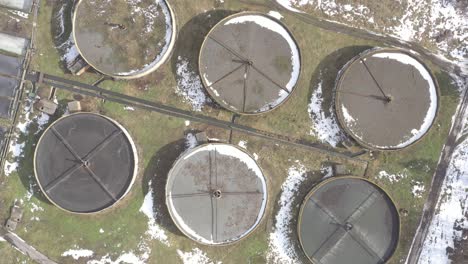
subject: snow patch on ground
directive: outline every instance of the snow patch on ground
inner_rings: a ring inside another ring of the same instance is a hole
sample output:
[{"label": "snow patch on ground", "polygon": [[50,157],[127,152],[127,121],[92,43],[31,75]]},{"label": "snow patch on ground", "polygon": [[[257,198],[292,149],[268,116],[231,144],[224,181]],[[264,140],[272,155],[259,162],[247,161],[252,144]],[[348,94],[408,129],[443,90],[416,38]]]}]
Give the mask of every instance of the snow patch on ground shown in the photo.
[{"label": "snow patch on ground", "polygon": [[277,19],[280,20],[283,18],[283,14],[282,16],[279,12],[275,11],[270,11],[269,10],[268,15]]},{"label": "snow patch on ground", "polygon": [[29,14],[21,11],[15,10],[7,10],[11,13],[17,16],[21,17],[25,19],[28,19],[29,18]]},{"label": "snow patch on ground", "polygon": [[35,133],[37,134],[39,133],[46,128],[45,126],[49,123],[50,117],[48,114],[41,112],[37,118],[36,121],[38,125],[38,131]]},{"label": "snow patch on ground", "polygon": [[417,198],[421,198],[425,191],[425,186],[423,182],[417,181],[412,180],[411,183],[412,187],[411,191],[414,197]]},{"label": "snow patch on ground", "polygon": [[[367,6],[359,1],[350,1],[356,3],[348,4],[343,4],[336,0],[275,0],[282,6],[294,12],[312,11],[322,15],[328,19],[340,23],[345,23],[353,27],[364,28],[396,37],[404,41],[415,41],[434,48],[443,58],[451,60],[459,65],[465,73],[468,73],[468,65],[466,57],[468,56],[468,47],[466,44],[468,37],[468,7],[463,7],[463,1],[451,0],[398,0],[399,4],[396,11],[391,14],[395,17],[385,17],[386,9],[380,6],[372,4]],[[378,20],[373,18],[383,17],[384,19]]]},{"label": "snow patch on ground", "polygon": [[259,158],[258,154],[254,153],[253,152],[253,156],[256,161],[258,161]]},{"label": "snow patch on ground", "polygon": [[247,141],[241,140],[240,142],[239,140],[238,146],[244,149],[247,149]]},{"label": "snow patch on ground", "polygon": [[466,57],[468,54],[468,47],[465,45],[468,38],[468,16],[465,10],[456,7],[456,1],[450,0],[408,0],[405,14],[400,20],[400,25],[393,28],[394,34],[408,41],[414,40],[419,41],[427,37],[436,45],[439,50],[449,55],[460,62],[466,61]]},{"label": "snow patch on ground", "polygon": [[391,183],[399,182],[401,180],[407,178],[407,171],[405,168],[403,171],[398,173],[392,174],[385,171],[380,171],[377,176],[377,178],[381,180],[384,179],[390,182]]},{"label": "snow patch on ground", "polygon": [[9,176],[10,174],[18,169],[19,163],[15,161],[13,162],[11,162],[7,160],[5,160],[4,165],[4,172],[5,176]]},{"label": "snow patch on ground", "polygon": [[198,142],[194,134],[190,133],[188,133],[185,138],[185,143],[186,149],[192,149],[198,146]]},{"label": "snow patch on ground", "polygon": [[146,264],[147,258],[150,256],[146,256],[146,258],[143,258],[139,256],[132,252],[126,252],[128,253],[124,253],[117,258],[116,258],[114,262],[111,257],[108,255],[103,256],[100,260],[91,260],[86,263],[88,264],[123,264],[121,263],[130,264]]},{"label": "snow patch on ground", "polygon": [[[148,192],[145,196],[143,203],[139,211],[145,215],[148,219],[148,229],[144,234],[140,236],[140,241],[136,248],[132,250],[122,252],[117,256],[112,256],[109,254],[103,256],[99,259],[90,260],[86,264],[119,264],[123,263],[134,264],[147,264],[152,251],[151,244],[151,240],[157,240],[166,246],[170,246],[169,240],[165,232],[156,222],[159,213],[154,211],[153,203],[154,199],[153,196],[154,194],[151,185],[151,181],[148,184],[149,187]],[[120,247],[120,243],[119,245],[116,247]]]},{"label": "snow patch on ground", "polygon": [[153,189],[151,185],[151,180],[148,184],[149,187],[148,192],[145,197],[142,205],[139,211],[146,215],[148,218],[148,229],[146,233],[151,239],[155,239],[167,246],[170,246],[167,235],[163,229],[156,223],[156,219],[159,213],[154,211],[153,200],[154,202],[153,193]]},{"label": "snow patch on ground", "polygon": [[[39,206],[33,202],[32,204],[31,202],[31,206],[30,211],[31,213],[38,212],[42,212],[45,210],[40,206]],[[32,196],[31,190],[29,192]],[[29,198],[30,200],[30,197]]]},{"label": "snow patch on ground", "polygon": [[58,46],[58,49],[62,51],[61,54],[64,54],[61,56],[61,60],[65,62],[67,66],[68,65],[71,65],[79,55],[79,53],[72,36],[70,36],[69,39]]},{"label": "snow patch on ground", "polygon": [[295,7],[300,7],[308,3],[310,1],[308,0],[277,0],[275,1],[287,9],[291,11],[301,13],[305,13],[297,8]]},{"label": "snow patch on ground", "polygon": [[201,111],[204,105],[212,101],[207,97],[204,88],[199,75],[192,71],[189,62],[186,58],[179,56],[176,64],[177,84],[176,90],[176,94],[183,97],[183,100],[191,105],[193,111]]},{"label": "snow patch on ground", "polygon": [[463,239],[463,230],[468,228],[468,158],[468,140],[465,140],[455,151],[449,166],[446,177],[443,184],[437,206],[437,211],[433,218],[429,228],[428,234],[424,243],[420,257],[419,263],[424,264],[448,264],[452,262],[447,255],[447,248],[454,248],[454,243]]},{"label": "snow patch on ground", "polygon": [[269,249],[267,255],[267,259],[273,263],[295,263],[298,261],[298,257],[292,246],[297,242],[291,240],[290,235],[296,230],[290,225],[295,216],[294,212],[295,208],[292,207],[291,202],[294,198],[300,185],[306,180],[305,167],[296,160],[297,164],[289,168],[287,177],[281,188],[282,192],[281,193],[280,200],[278,201],[279,209],[275,217],[275,226],[273,227],[273,231],[269,236]]},{"label": "snow patch on ground", "polygon": [[96,259],[87,261],[87,264],[120,264],[124,263],[129,264],[147,264],[151,253],[151,249],[145,236],[140,237],[141,241],[138,246],[136,250],[138,254],[133,251],[123,252],[117,257],[113,259],[109,254],[103,256],[99,259]]},{"label": "snow patch on ground", "polygon": [[333,176],[333,167],[331,166],[322,166],[320,170],[322,175],[323,175],[323,179],[329,178]]},{"label": "snow patch on ground", "polygon": [[[34,194],[34,187],[32,182],[32,176],[30,176],[29,179],[29,188],[26,192],[22,198],[16,199],[15,198],[15,203],[18,202],[19,202],[20,205],[25,205],[25,203],[30,201]],[[42,209],[37,210],[33,210],[31,206],[31,208],[31,212],[40,211],[44,211],[42,207],[39,207]],[[33,204],[35,205],[34,202]]]},{"label": "snow patch on ground", "polygon": [[64,13],[66,5],[62,5],[61,7],[54,17],[56,24],[57,22],[58,31],[54,37],[55,39],[59,39],[62,37],[66,30],[65,23]]},{"label": "snow patch on ground", "polygon": [[340,128],[338,124],[336,116],[332,105],[331,107],[330,105],[329,114],[325,113],[322,106],[324,101],[323,94],[323,81],[319,82],[315,90],[313,91],[310,103],[308,107],[308,110],[312,123],[310,134],[318,138],[321,142],[325,142],[329,144],[335,148],[339,143],[345,139],[345,135]]},{"label": "snow patch on ground", "polygon": [[22,136],[26,135],[32,124],[37,124],[38,130],[34,133],[36,134],[40,133],[44,129],[50,118],[46,113],[40,113],[34,117],[33,101],[29,100],[24,101],[24,106],[22,110],[20,110],[21,115],[18,121],[14,130],[15,131],[10,141],[9,147],[9,157],[5,161],[4,170],[4,174],[8,176],[19,168],[19,163],[20,159],[24,157],[24,148],[26,144],[22,138]]},{"label": "snow patch on ground", "polygon": [[182,250],[177,250],[177,253],[184,264],[222,264],[222,262],[213,262],[203,251],[198,248],[195,248],[191,250],[193,251],[186,252],[180,251]]},{"label": "snow patch on ground", "polygon": [[90,250],[84,249],[80,249],[76,248],[78,249],[70,249],[62,253],[61,257],[71,257],[75,260],[77,260],[81,258],[88,258],[93,256],[94,254],[94,252]]},{"label": "snow patch on ground", "polygon": [[371,13],[369,8],[363,5],[359,4],[346,4],[342,5],[339,1],[333,0],[276,0],[279,4],[290,10],[295,12],[299,12],[304,13],[299,9],[309,5],[314,6],[316,10],[319,10],[329,17],[341,16],[349,22],[354,22],[352,21],[361,22],[367,22],[374,23],[374,18]]}]

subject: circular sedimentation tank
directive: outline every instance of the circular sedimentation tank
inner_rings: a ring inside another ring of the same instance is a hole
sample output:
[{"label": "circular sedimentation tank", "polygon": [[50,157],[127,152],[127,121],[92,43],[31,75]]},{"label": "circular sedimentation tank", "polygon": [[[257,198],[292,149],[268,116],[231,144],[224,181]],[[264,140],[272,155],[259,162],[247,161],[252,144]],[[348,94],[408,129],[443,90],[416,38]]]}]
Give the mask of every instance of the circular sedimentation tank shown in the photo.
[{"label": "circular sedimentation tank", "polygon": [[178,228],[188,237],[197,242],[208,245],[224,245],[236,242],[250,234],[258,225],[262,219],[265,211],[267,200],[266,182],[263,173],[252,157],[242,150],[234,146],[225,144],[206,144],[188,151],[177,160],[169,173],[166,188],[166,202],[171,216]]},{"label": "circular sedimentation tank", "polygon": [[34,168],[37,181],[42,191],[51,202],[62,209],[72,213],[87,214],[99,212],[114,205],[127,194],[133,183],[137,173],[138,158],[136,148],[128,132],[114,120],[101,115],[89,113],[79,113],[60,118],[47,128],[41,137],[36,148],[34,158]]},{"label": "circular sedimentation tank", "polygon": [[350,263],[371,264],[377,264],[386,263],[395,252],[399,239],[400,227],[399,214],[390,197],[378,186],[366,180],[353,177],[343,177],[327,180],[313,188],[304,201],[300,211],[298,225],[298,233],[302,249],[312,263],[331,264],[346,264]]},{"label": "circular sedimentation tank", "polygon": [[115,0],[111,1],[99,0],[79,0],[75,7],[73,15],[73,35],[76,46],[83,59],[96,70],[102,73],[116,78],[129,79],[141,77],[157,69],[167,60],[174,46],[176,35],[176,24],[173,12],[166,0],[145,0],[137,1]]},{"label": "circular sedimentation tank", "polygon": [[392,49],[372,49],[361,54],[354,58],[342,69],[338,78],[336,89],[335,106],[339,122],[349,135],[353,137],[358,143],[370,149],[383,150],[394,150],[408,147],[422,138],[430,129],[436,117],[438,109],[438,86],[431,72],[424,64],[411,54],[405,51]]},{"label": "circular sedimentation tank", "polygon": [[289,30],[279,21],[274,18],[260,13],[248,12],[242,12],[228,17],[220,21],[207,35],[200,51],[199,70],[203,84],[210,95],[219,105],[231,111],[242,114],[258,114],[270,111],[285,102],[291,95],[299,78],[301,67],[301,60],[299,48]]}]

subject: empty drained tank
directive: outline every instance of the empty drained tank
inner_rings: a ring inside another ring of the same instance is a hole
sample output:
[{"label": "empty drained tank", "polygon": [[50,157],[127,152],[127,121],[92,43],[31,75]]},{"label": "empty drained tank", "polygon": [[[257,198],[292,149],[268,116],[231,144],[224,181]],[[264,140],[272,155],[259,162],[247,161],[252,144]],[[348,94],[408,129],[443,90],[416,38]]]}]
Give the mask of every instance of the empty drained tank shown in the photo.
[{"label": "empty drained tank", "polygon": [[78,0],[73,16],[73,34],[76,46],[83,59],[99,72],[118,78],[129,79],[141,77],[155,70],[167,60],[174,45],[176,34],[176,25],[173,13],[166,0],[145,0],[137,1],[115,0],[111,1],[97,0]]},{"label": "empty drained tank", "polygon": [[171,216],[178,228],[188,237],[200,243],[210,245],[220,245],[233,243],[245,237],[257,227],[263,217],[267,200],[266,182],[261,170],[253,158],[242,150],[234,146],[225,144],[207,144],[188,151],[177,160],[169,173],[166,188],[166,202]]},{"label": "empty drained tank", "polygon": [[428,68],[410,53],[401,50],[387,49],[373,49],[359,55],[350,61],[342,70],[337,83],[335,106],[340,125],[360,144],[370,149],[387,150],[393,150],[407,147],[421,139],[430,129],[436,117],[438,106],[438,89],[437,84]]},{"label": "empty drained tank", "polygon": [[230,16],[222,20],[208,33],[202,46],[200,54],[199,67],[201,78],[209,94],[218,104],[231,111],[243,114],[260,114],[271,110],[282,104],[291,94],[299,78],[300,73],[301,61],[299,49],[293,37],[286,27],[276,19],[260,13],[245,12]]}]

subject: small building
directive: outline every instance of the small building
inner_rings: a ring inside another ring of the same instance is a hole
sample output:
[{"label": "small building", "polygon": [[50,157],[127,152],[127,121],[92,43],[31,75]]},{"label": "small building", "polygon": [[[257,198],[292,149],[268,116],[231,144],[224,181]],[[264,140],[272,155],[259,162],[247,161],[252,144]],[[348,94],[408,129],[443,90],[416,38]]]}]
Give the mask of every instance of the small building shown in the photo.
[{"label": "small building", "polygon": [[204,144],[208,142],[209,140],[207,135],[206,132],[198,132],[200,133],[196,133],[195,136],[196,140],[198,144]]},{"label": "small building", "polygon": [[337,176],[348,175],[349,173],[345,165],[341,164],[334,164],[332,168],[333,168],[333,176]]},{"label": "small building", "polygon": [[5,225],[6,229],[10,231],[14,231],[17,227],[18,223],[20,223],[22,219],[23,215],[23,209],[16,203],[12,206],[10,216]]},{"label": "small building", "polygon": [[79,112],[82,110],[80,101],[72,101],[67,104],[68,108],[68,110],[70,113],[74,113]]},{"label": "small building", "polygon": [[14,231],[16,230],[18,223],[18,222],[11,220],[13,219],[8,219],[5,226],[6,229],[13,232]]},{"label": "small building", "polygon": [[70,71],[73,74],[78,76],[82,74],[87,71],[90,67],[90,66],[79,54],[71,63],[67,65],[67,67]]},{"label": "small building", "polygon": [[54,115],[58,107],[58,105],[52,101],[50,100],[45,99],[41,99],[38,103],[37,101],[36,107],[39,111],[43,112],[49,115]]}]

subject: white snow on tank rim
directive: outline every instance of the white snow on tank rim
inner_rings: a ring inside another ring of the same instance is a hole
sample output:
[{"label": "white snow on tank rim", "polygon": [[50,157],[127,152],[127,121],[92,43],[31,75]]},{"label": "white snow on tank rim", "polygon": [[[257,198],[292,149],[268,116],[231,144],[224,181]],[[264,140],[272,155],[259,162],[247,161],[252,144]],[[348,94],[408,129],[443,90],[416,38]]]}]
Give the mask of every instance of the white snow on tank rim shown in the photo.
[{"label": "white snow on tank rim", "polygon": [[402,53],[382,52],[384,53],[377,53],[372,55],[372,57],[390,59],[395,60],[401,63],[410,65],[417,69],[421,75],[427,82],[429,86],[430,101],[430,105],[423,123],[419,129],[414,128],[412,132],[413,136],[408,140],[403,142],[395,147],[400,148],[406,147],[413,143],[424,136],[428,132],[431,127],[436,115],[438,107],[437,91],[435,83],[429,71],[418,61],[414,58],[406,54]]},{"label": "white snow on tank rim", "polygon": [[[425,79],[428,84],[430,100],[430,104],[423,122],[420,128],[414,128],[411,132],[413,136],[406,140],[395,146],[374,146],[374,147],[383,149],[402,148],[406,147],[412,144],[424,136],[428,132],[432,125],[435,119],[437,113],[438,105],[438,98],[436,85],[434,81],[430,72],[418,61],[414,58],[406,54],[398,52],[380,52],[372,55],[371,57],[395,60],[401,63],[413,66],[421,75]],[[354,116],[353,118],[347,110],[346,113],[345,121],[349,124],[355,121]]]},{"label": "white snow on tank rim", "polygon": [[[224,244],[240,240],[241,239],[246,236],[256,228],[262,219],[266,208],[267,198],[267,191],[265,178],[261,170],[253,158],[243,151],[236,147],[225,144],[211,144],[199,147],[184,157],[185,160],[196,154],[203,151],[217,151],[218,154],[229,156],[233,158],[236,158],[240,161],[246,164],[248,168],[252,170],[259,179],[262,185],[263,196],[262,197],[262,204],[255,223],[245,232],[238,236],[228,240],[217,243],[213,241],[201,236],[194,230],[184,222],[182,217],[176,211],[171,199],[168,199],[168,204],[171,209],[173,217],[183,230],[190,236],[200,242],[205,244],[216,245]],[[171,192],[168,196],[172,196]]]},{"label": "white snow on tank rim", "polygon": [[[281,35],[287,42],[291,50],[291,58],[292,68],[291,77],[285,88],[291,92],[294,87],[299,79],[301,63],[299,52],[299,48],[289,32],[282,25],[275,21],[269,18],[262,15],[244,15],[235,17],[226,21],[224,25],[237,24],[250,23],[248,22],[254,23],[258,25],[271,31]],[[283,95],[287,93],[282,90],[279,93],[280,98],[275,102],[277,104],[283,101],[287,96]]]}]

